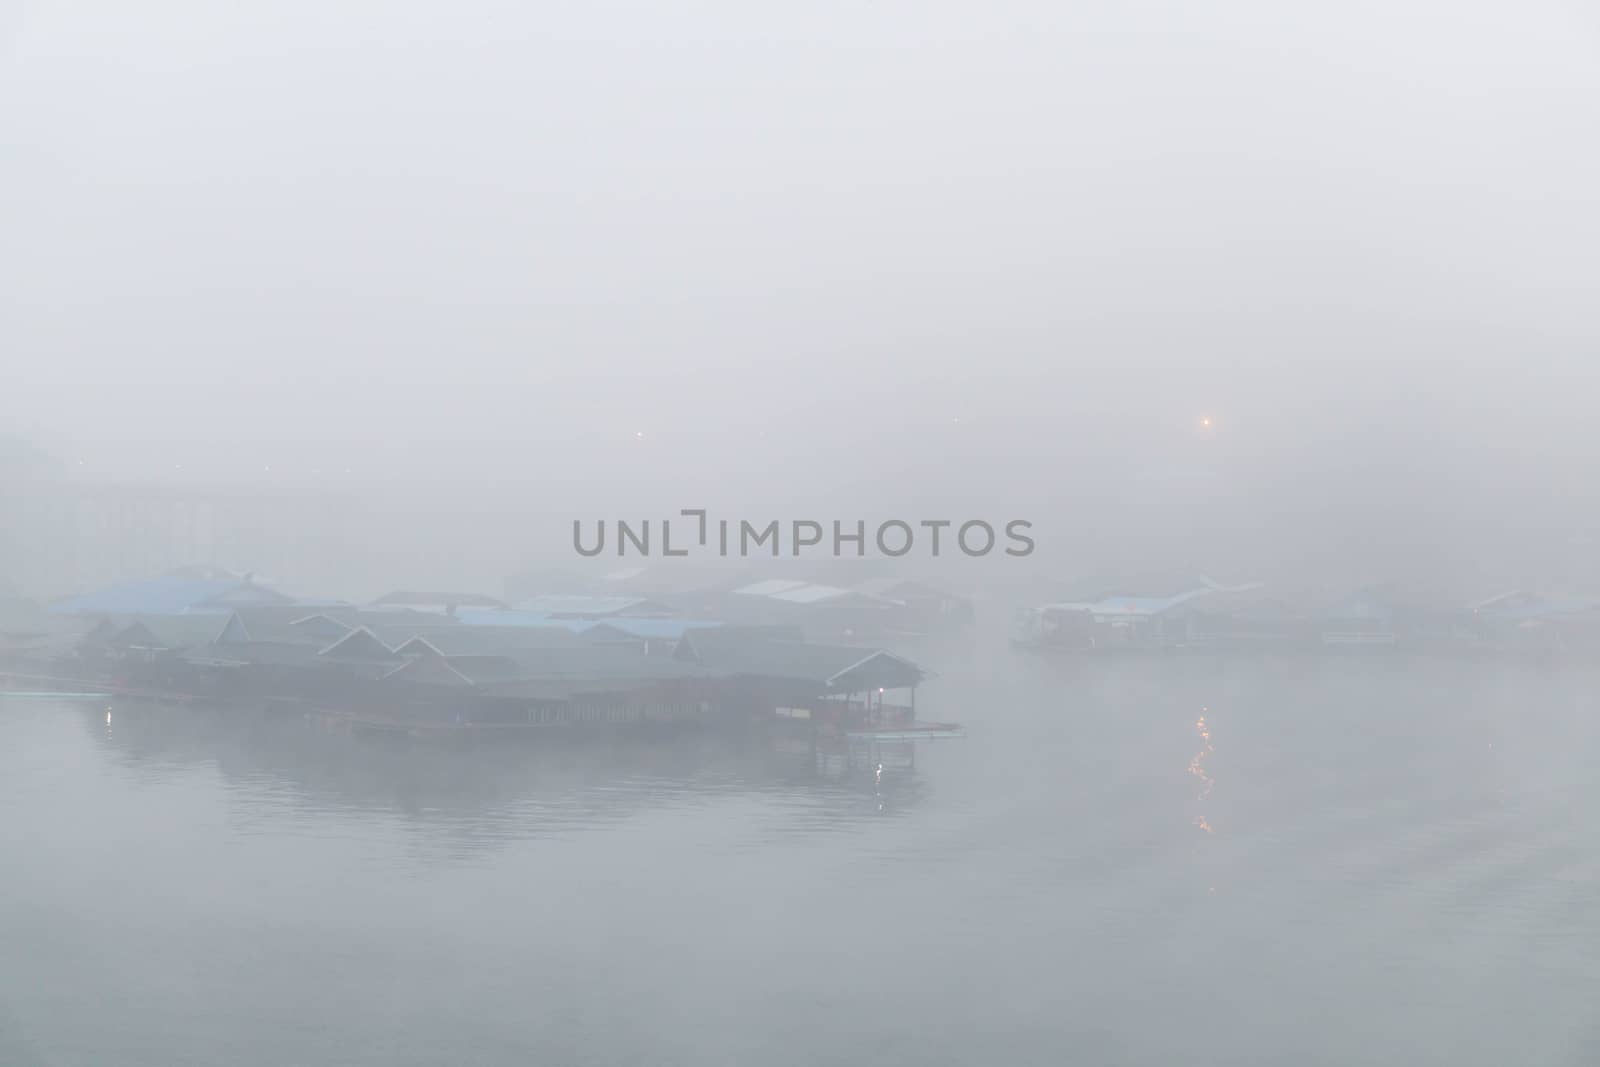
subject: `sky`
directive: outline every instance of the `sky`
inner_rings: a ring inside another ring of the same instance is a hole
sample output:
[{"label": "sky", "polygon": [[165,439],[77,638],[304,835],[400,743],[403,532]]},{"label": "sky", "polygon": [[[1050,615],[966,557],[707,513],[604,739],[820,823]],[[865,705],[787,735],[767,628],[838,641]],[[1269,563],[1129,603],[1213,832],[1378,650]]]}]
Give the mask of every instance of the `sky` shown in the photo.
[{"label": "sky", "polygon": [[1589,523],[1600,442],[1591,417],[1600,340],[1600,13],[1581,3],[948,3],[673,4],[59,3],[15,0],[0,10],[0,423],[92,478],[266,486],[454,486],[540,498],[552,512],[680,508],[1007,510],[1060,516],[1114,538],[1100,508],[1170,526],[1208,501],[1240,532],[1286,510],[1324,528],[1354,514],[1447,524],[1509,513],[1564,527]]}]

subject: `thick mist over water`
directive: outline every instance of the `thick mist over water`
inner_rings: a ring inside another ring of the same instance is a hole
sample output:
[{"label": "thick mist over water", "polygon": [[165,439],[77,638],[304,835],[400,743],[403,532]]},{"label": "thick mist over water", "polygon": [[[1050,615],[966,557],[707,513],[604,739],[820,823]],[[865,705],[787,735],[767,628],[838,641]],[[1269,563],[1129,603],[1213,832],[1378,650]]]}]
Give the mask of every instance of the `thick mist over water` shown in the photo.
[{"label": "thick mist over water", "polygon": [[[595,4],[16,0],[0,7],[0,1067],[211,1064],[1562,1064],[1596,1063],[1595,657],[1600,647],[1600,13],[1579,1],[1283,4],[1244,0]],[[683,512],[785,531],[779,553],[664,555],[691,528]],[[927,552],[928,523],[1024,524],[1031,552]],[[865,555],[789,551],[796,522],[864,529]],[[870,547],[886,521],[919,533],[901,559]],[[652,554],[618,553],[618,523],[653,524]],[[591,560],[573,542],[604,522],[612,540]]]},{"label": "thick mist over water", "polygon": [[1150,563],[1364,574],[1570,566],[1568,541],[1594,533],[1596,284],[1600,155],[1586,133],[1600,116],[1600,26],[1583,5],[1360,4],[1291,14],[1261,3],[1095,5],[832,3],[777,10],[730,4],[592,6],[281,4],[257,11],[178,3],[148,8],[21,2],[0,25],[0,139],[6,146],[0,321],[9,368],[0,427],[48,452],[72,478],[329,492],[360,500],[354,534],[436,581],[483,582],[531,559],[562,556],[568,519],[704,506],[764,516],[977,512],[1024,514],[1044,527],[1040,564],[1063,570]]}]

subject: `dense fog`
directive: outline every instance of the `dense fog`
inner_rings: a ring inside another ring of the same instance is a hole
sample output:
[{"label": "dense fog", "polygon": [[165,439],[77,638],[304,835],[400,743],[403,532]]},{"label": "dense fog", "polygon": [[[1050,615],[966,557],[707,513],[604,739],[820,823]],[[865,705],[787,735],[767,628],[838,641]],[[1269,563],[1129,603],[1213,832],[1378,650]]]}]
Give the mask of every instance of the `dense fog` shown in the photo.
[{"label": "dense fog", "polygon": [[[1066,575],[1133,566],[1207,567],[1237,573],[1588,582],[1595,524],[1596,244],[1600,239],[1600,22],[1584,4],[1351,4],[1290,12],[1269,4],[846,3],[533,6],[518,4],[66,5],[22,0],[0,19],[0,341],[8,369],[0,400],[8,502],[43,480],[211,492],[275,517],[271,542],[213,562],[372,592],[400,580],[490,587],[520,566],[569,560],[572,519],[659,517],[697,506],[748,518],[1024,518],[1038,526],[1033,569]],[[0,573],[43,596],[105,575],[43,572],[13,543]]]}]

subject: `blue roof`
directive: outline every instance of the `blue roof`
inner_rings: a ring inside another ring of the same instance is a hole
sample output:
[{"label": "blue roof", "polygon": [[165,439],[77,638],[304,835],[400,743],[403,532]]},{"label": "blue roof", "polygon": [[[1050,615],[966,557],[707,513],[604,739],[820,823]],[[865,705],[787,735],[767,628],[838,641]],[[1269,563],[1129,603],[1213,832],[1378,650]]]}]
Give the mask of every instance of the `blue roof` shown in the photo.
[{"label": "blue roof", "polygon": [[[158,615],[193,613],[228,613],[241,601],[227,595],[258,588],[237,579],[208,580],[165,575],[159,577],[116,584],[97,591],[66,599],[51,606],[51,612],[70,614],[135,614]],[[263,588],[261,602],[280,602],[283,598]]]}]

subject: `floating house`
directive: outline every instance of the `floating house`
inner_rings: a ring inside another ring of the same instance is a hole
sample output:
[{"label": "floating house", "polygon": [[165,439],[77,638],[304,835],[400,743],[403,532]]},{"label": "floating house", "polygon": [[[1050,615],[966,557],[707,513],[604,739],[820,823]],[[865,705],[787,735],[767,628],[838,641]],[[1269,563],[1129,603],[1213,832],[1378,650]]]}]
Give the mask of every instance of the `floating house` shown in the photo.
[{"label": "floating house", "polygon": [[181,595],[100,597],[95,606],[159,606],[167,612],[55,616],[82,620],[70,643],[39,656],[26,649],[21,667],[7,660],[3,669],[109,692],[189,699],[304,716],[341,728],[421,734],[490,731],[763,726],[818,735],[826,745],[886,742],[873,732],[891,729],[907,737],[935,731],[915,720],[914,694],[925,673],[907,660],[881,650],[804,643],[795,628],[740,626],[709,620],[619,614],[653,607],[637,598],[539,598],[536,612],[488,605],[461,606],[458,595],[402,594],[365,607],[333,602],[294,603],[276,595],[229,605],[229,590],[187,588]]},{"label": "floating house", "polygon": [[1254,586],[1225,587],[1203,578],[1178,590],[1157,595],[1116,593],[1082,600],[1049,603],[1020,612],[1014,622],[1013,642],[1021,645],[1068,650],[1144,650],[1174,648],[1187,644],[1196,615],[1183,609],[1222,590],[1243,591]]},{"label": "floating house", "polygon": [[1460,631],[1465,641],[1474,647],[1541,652],[1600,648],[1600,599],[1570,594],[1549,594],[1526,590],[1514,590],[1473,603],[1460,619]]}]

